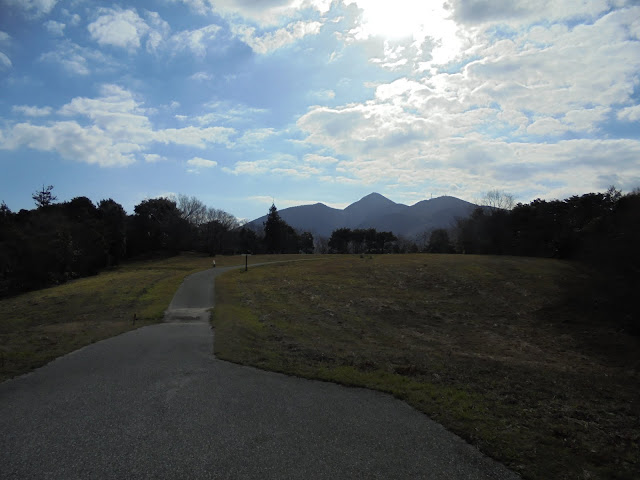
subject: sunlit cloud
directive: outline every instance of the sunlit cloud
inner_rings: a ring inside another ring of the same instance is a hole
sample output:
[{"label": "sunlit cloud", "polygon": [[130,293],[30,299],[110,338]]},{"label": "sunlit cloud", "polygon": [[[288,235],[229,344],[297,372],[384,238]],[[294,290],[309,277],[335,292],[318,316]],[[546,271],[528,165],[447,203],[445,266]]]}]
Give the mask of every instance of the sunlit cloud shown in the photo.
[{"label": "sunlit cloud", "polygon": [[49,116],[52,112],[52,107],[41,107],[22,105],[17,105],[12,107],[12,111],[15,112],[20,113],[26,116],[37,117]]},{"label": "sunlit cloud", "polygon": [[[154,144],[170,144],[187,146],[201,149],[212,144],[228,144],[235,130],[227,127],[203,127],[188,126],[180,128],[154,128],[141,101],[137,100],[131,92],[118,85],[106,84],[100,88],[100,96],[94,98],[84,97],[76,97],[59,109],[58,114],[71,120],[56,121],[41,125],[21,122],[10,126],[3,132],[0,149],[13,150],[22,147],[43,151],[55,152],[68,159],[107,167],[128,165],[135,162],[135,154],[142,151],[146,146]],[[26,114],[50,112],[50,107],[40,107],[36,110],[31,107],[18,106],[18,110]],[[200,167],[211,167],[215,162],[195,157],[193,161]],[[154,162],[161,159],[147,153],[144,157],[147,162]],[[78,122],[84,118],[91,120],[87,126]]]},{"label": "sunlit cloud", "polygon": [[[5,22],[0,33],[0,71],[3,75],[3,120],[0,124],[0,160],[7,158],[14,177],[26,178],[30,158],[48,160],[39,164],[52,177],[59,175],[59,162],[78,162],[99,167],[132,167],[146,174],[150,182],[164,185],[152,191],[175,190],[174,181],[197,194],[206,174],[223,196],[242,188],[273,190],[290,199],[320,199],[328,189],[337,203],[369,190],[394,194],[396,199],[448,194],[473,201],[484,191],[497,188],[511,191],[522,201],[592,191],[609,182],[631,188],[638,179],[640,35],[640,6],[635,1],[453,0],[438,2],[351,0],[271,0],[259,3],[242,0],[167,0],[142,7],[138,3],[72,2],[4,0],[3,5],[15,22]],[[13,157],[29,160],[11,163]]]},{"label": "sunlit cloud", "polygon": [[64,34],[64,30],[66,26],[64,23],[59,22],[52,20],[48,20],[50,21],[45,22],[44,26],[52,35],[59,36],[63,36]]},{"label": "sunlit cloud", "polygon": [[308,35],[317,35],[322,25],[321,23],[316,21],[308,22],[299,21],[288,25],[286,27],[260,34],[253,27],[242,25],[234,26],[233,32],[257,53],[262,54],[267,54],[291,44],[303,38]]},{"label": "sunlit cloud", "polygon": [[132,9],[127,10],[107,9],[103,8],[98,10],[100,16],[93,22],[88,25],[88,29],[92,38],[101,45],[108,45],[120,47],[127,49],[135,49],[139,47],[141,39],[150,29],[144,20]]},{"label": "sunlit cloud", "polygon": [[195,157],[188,160],[187,164],[194,167],[207,168],[212,168],[216,166],[217,166],[217,162],[212,160],[205,159],[200,157]]}]

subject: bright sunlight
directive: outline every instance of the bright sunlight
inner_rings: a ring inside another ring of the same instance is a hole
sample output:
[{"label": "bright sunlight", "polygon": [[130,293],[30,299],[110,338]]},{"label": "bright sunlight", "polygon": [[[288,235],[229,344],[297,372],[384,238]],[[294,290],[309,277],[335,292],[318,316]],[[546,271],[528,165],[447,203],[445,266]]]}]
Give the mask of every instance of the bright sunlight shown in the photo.
[{"label": "bright sunlight", "polygon": [[391,41],[410,38],[419,43],[423,42],[427,37],[431,38],[435,44],[432,52],[432,63],[439,64],[446,63],[451,60],[459,53],[462,46],[456,25],[440,2],[433,2],[410,0],[353,0],[363,11],[362,22],[356,36],[362,39],[375,36],[379,36]]}]

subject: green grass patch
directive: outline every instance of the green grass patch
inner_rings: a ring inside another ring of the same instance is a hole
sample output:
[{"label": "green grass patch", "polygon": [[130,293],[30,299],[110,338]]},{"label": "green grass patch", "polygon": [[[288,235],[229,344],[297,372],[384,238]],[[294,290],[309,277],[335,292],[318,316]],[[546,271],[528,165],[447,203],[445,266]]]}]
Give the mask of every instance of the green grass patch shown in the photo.
[{"label": "green grass patch", "polygon": [[574,263],[543,259],[479,256],[429,255],[375,256],[376,257],[339,256],[312,262],[290,263],[227,273],[216,281],[215,352],[219,358],[284,373],[381,390],[406,401],[528,479],[635,478],[640,454],[639,339],[595,321],[576,305],[590,300],[570,301],[571,296],[590,273]]},{"label": "green grass patch", "polygon": [[[174,257],[157,260],[130,262],[88,278],[78,279],[59,286],[31,292],[0,300],[0,381],[24,373],[47,363],[55,358],[97,341],[146,325],[161,321],[172,298],[185,276],[211,267],[213,258],[194,254],[185,254]],[[244,256],[219,256],[215,258],[217,267],[244,265]],[[290,256],[277,257],[258,256],[250,258],[249,264],[264,261],[290,259]],[[133,323],[134,313],[138,319]]]}]

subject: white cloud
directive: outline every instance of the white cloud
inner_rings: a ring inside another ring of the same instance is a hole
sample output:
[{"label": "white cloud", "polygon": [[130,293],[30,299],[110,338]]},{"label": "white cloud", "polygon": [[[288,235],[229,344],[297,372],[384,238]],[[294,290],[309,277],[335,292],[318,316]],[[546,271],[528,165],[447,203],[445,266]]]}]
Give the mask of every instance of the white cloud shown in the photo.
[{"label": "white cloud", "polygon": [[132,50],[137,49],[140,45],[141,38],[150,31],[150,28],[142,18],[138,16],[135,10],[119,10],[107,8],[100,8],[98,11],[100,15],[96,20],[88,25],[88,29],[93,39],[101,45],[110,45]]},{"label": "white cloud", "polygon": [[[0,69],[7,69],[12,67],[12,63],[8,56],[4,53],[0,51]],[[3,44],[8,45],[11,41],[10,35],[3,31],[0,31],[0,45]]]},{"label": "white cloud", "polygon": [[335,98],[335,91],[330,89],[322,89],[320,90],[316,90],[309,93],[309,96],[316,99],[323,100],[330,100],[334,98]]},{"label": "white cloud", "polygon": [[47,116],[51,114],[53,108],[46,106],[48,107],[39,107],[23,105],[13,106],[12,109],[13,112],[20,113],[26,116],[37,117]]},{"label": "white cloud", "polygon": [[72,13],[67,9],[62,9],[62,13],[67,20],[68,18],[68,24],[72,26],[76,26],[80,23],[81,19],[80,15],[76,13]]},{"label": "white cloud", "polygon": [[113,67],[114,63],[111,59],[99,51],[80,46],[67,40],[57,44],[55,49],[40,55],[39,60],[54,63],[73,75],[89,75],[94,70],[99,70],[103,71]]},{"label": "white cloud", "polygon": [[169,24],[164,20],[160,16],[157,12],[146,11],[145,16],[147,17],[149,28],[150,28],[147,39],[146,46],[147,51],[152,53],[157,51],[161,45],[169,35],[171,29]]},{"label": "white cloud", "polygon": [[8,56],[0,51],[0,68],[10,68],[12,67],[12,63]]},{"label": "white cloud", "polygon": [[[539,82],[540,86],[524,95],[521,90],[530,90],[519,77],[525,71],[507,70],[516,83],[488,73],[478,68],[465,68],[458,74],[437,74],[418,81],[406,78],[377,86],[374,100],[332,108],[315,106],[298,120],[297,125],[307,136],[306,143],[322,147],[345,158],[336,164],[336,177],[320,177],[323,181],[391,184],[403,186],[426,185],[435,193],[464,195],[464,191],[475,190],[479,193],[499,186],[526,193],[529,180],[539,191],[550,194],[577,193],[599,188],[597,179],[605,172],[615,169],[623,179],[636,178],[640,169],[632,159],[640,147],[640,142],[633,140],[603,142],[589,138],[607,118],[615,102],[627,99],[633,93],[631,71],[637,63],[619,65],[610,61],[605,66],[623,73],[616,78],[608,77],[609,87],[595,86],[580,97],[573,95],[563,78],[556,86],[554,73],[537,78],[533,68],[528,72],[530,81]],[[569,131],[586,137],[575,141],[557,141]],[[620,118],[636,118],[635,106],[618,112]],[[527,135],[537,136],[529,144],[513,141]],[[537,72],[545,68],[545,63],[537,62]],[[497,134],[505,138],[516,136],[509,140],[490,138]],[[586,89],[589,83],[585,80],[580,87]],[[630,86],[621,89],[617,83]],[[605,61],[598,57],[592,61]]]},{"label": "white cloud", "polygon": [[145,48],[148,52],[153,53],[164,50],[168,50],[174,54],[187,50],[200,57],[205,56],[208,50],[213,47],[218,48],[219,46],[215,39],[222,27],[212,24],[193,30],[186,30],[171,34],[171,26],[156,12],[145,11],[146,20],[140,17],[134,9],[125,10],[109,8],[102,8],[98,10],[100,16],[88,26],[91,37],[101,45],[110,45],[127,49],[131,51],[138,49],[146,36]]},{"label": "white cloud", "polygon": [[526,132],[532,135],[549,136],[561,136],[569,129],[561,122],[554,118],[547,117],[535,121],[527,127]]},{"label": "white cloud", "polygon": [[209,47],[214,44],[214,40],[222,27],[212,24],[195,30],[188,30],[180,32],[172,36],[170,41],[174,51],[190,50],[196,55],[201,57],[205,56]]},{"label": "white cloud", "polygon": [[24,14],[30,17],[40,17],[51,12],[57,3],[58,0],[3,0],[7,5],[21,9]]},{"label": "white cloud", "polygon": [[[535,191],[535,195],[568,195],[600,188],[598,177],[608,172],[617,171],[622,179],[638,178],[640,171],[637,157],[640,153],[640,140],[600,140],[590,139],[537,143],[528,143],[491,139],[472,131],[460,137],[445,130],[435,129],[431,138],[425,129],[425,135],[397,135],[396,130],[402,131],[401,115],[395,116],[393,111],[376,111],[380,106],[371,104],[362,106],[353,105],[339,109],[316,108],[300,119],[297,125],[308,134],[306,142],[330,149],[346,159],[336,163],[336,177],[320,177],[324,181],[366,184],[392,184],[404,187],[425,185],[436,194],[451,194],[472,200],[482,192],[499,186],[515,193]],[[543,119],[552,121],[546,126],[541,120],[531,124],[532,133],[544,135],[559,129],[565,131],[570,127],[556,119]],[[457,127],[451,119],[445,122],[458,129],[467,128],[462,121]],[[472,121],[471,126],[475,128],[487,122]],[[392,148],[400,137],[402,141],[400,148]],[[373,134],[377,129],[379,133],[376,139]]]},{"label": "white cloud", "polygon": [[188,5],[195,11],[203,15],[213,12],[223,15],[231,19],[239,17],[261,25],[274,25],[280,23],[284,19],[294,17],[300,11],[308,8],[317,10],[321,14],[327,13],[331,6],[331,0],[264,0],[258,1],[236,0],[174,0]]},{"label": "white cloud", "polygon": [[208,103],[202,106],[206,109],[210,110],[209,112],[193,117],[193,121],[201,125],[209,125],[219,123],[235,123],[239,124],[244,123],[251,123],[257,118],[268,112],[267,110],[248,106],[244,104],[238,104],[227,101]]},{"label": "white cloud", "polygon": [[619,119],[630,122],[634,122],[640,120],[640,105],[633,106],[627,107],[619,111],[617,115]]},{"label": "white cloud", "polygon": [[71,116],[85,116],[92,120],[96,126],[115,135],[123,135],[132,140],[140,134],[140,141],[144,141],[150,130],[150,123],[140,103],[136,100],[131,92],[117,85],[105,84],[100,89],[101,96],[97,98],[76,97],[69,103],[63,106],[59,111],[60,115]]},{"label": "white cloud", "polygon": [[187,161],[187,164],[194,167],[207,168],[212,168],[216,166],[217,166],[217,162],[215,161],[202,158],[198,157],[193,157]]},{"label": "white cloud", "polygon": [[167,158],[158,154],[143,154],[143,157],[147,163],[154,163],[167,160]]},{"label": "white cloud", "polygon": [[212,79],[214,77],[210,74],[205,72],[197,72],[188,77],[192,80],[199,81],[208,81]]},{"label": "white cloud", "polygon": [[358,43],[369,52],[370,61],[388,70],[409,70],[424,71],[430,69],[434,66],[446,64],[460,56],[465,49],[473,45],[470,35],[452,19],[450,10],[444,2],[418,2],[411,0],[398,0],[394,2],[386,2],[375,0],[345,0],[345,4],[356,4],[362,11],[362,15],[356,19],[354,27],[339,36],[347,43]]},{"label": "white cloud", "polygon": [[268,138],[276,134],[275,129],[271,128],[261,128],[257,129],[253,129],[245,131],[241,137],[235,141],[236,145],[254,145],[262,142]]},{"label": "white cloud", "polygon": [[62,157],[72,160],[77,160],[102,166],[123,166],[135,162],[133,153],[139,151],[140,147],[132,143],[116,143],[97,127],[84,127],[73,121],[63,121],[44,126],[22,123],[13,126],[5,137],[1,148],[11,150],[25,146],[37,150],[58,152]]},{"label": "white cloud", "polygon": [[473,25],[500,22],[517,26],[526,23],[533,23],[550,18],[555,20],[595,18],[610,9],[610,2],[603,0],[565,0],[561,2],[552,2],[545,0],[450,0],[449,5],[453,11],[453,16],[458,22]]},{"label": "white cloud", "polygon": [[605,120],[611,109],[607,107],[600,106],[593,108],[583,108],[569,111],[564,115],[563,120],[572,131],[579,132],[590,132],[596,130],[599,124]]},{"label": "white cloud", "polygon": [[63,23],[52,20],[50,20],[46,22],[45,21],[44,25],[47,30],[48,31],[52,34],[56,36],[63,36],[64,34],[64,30],[66,25]]},{"label": "white cloud", "polygon": [[239,38],[253,49],[256,53],[263,54],[267,54],[290,44],[308,35],[314,35],[318,34],[322,25],[320,22],[315,21],[307,22],[299,21],[290,24],[285,27],[260,35],[256,35],[256,28],[243,25],[233,27],[233,31]]},{"label": "white cloud", "polygon": [[[458,178],[471,186],[482,174],[482,166],[493,161],[491,150],[473,149],[465,142],[483,143],[494,137],[512,142],[528,137],[532,150],[520,149],[518,154],[531,156],[536,150],[537,142],[557,142],[570,132],[587,140],[598,134],[613,108],[631,101],[640,64],[640,42],[633,42],[628,35],[631,22],[640,16],[640,8],[609,12],[597,20],[567,29],[552,25],[534,28],[535,43],[530,40],[528,28],[520,30],[510,39],[497,39],[483,31],[476,33],[477,44],[459,69],[451,72],[416,73],[387,84],[377,84],[373,100],[332,108],[315,106],[297,120],[298,127],[308,134],[307,143],[319,146],[344,157],[335,170],[365,183],[394,182],[405,186],[433,180],[437,175],[439,184],[459,184]],[[391,59],[414,54],[410,47],[396,48],[384,58]],[[635,119],[636,108],[629,107],[618,112],[619,119]],[[512,178],[527,170],[520,166],[501,170],[513,173]],[[569,175],[565,181],[569,184],[576,182]]]},{"label": "white cloud", "polygon": [[234,129],[226,127],[209,127],[205,128],[190,126],[178,129],[170,128],[156,131],[152,133],[151,138],[153,141],[167,144],[176,144],[200,148],[204,148],[209,144],[219,143],[229,146],[230,144],[229,137],[236,132]]},{"label": "white cloud", "polygon": [[[141,102],[129,91],[117,85],[108,84],[101,87],[100,94],[97,98],[77,97],[59,109],[58,113],[63,116],[81,118],[82,124],[75,119],[50,122],[44,125],[37,125],[30,123],[20,123],[7,126],[0,137],[1,141],[0,148],[12,150],[23,147],[56,152],[67,159],[105,166],[120,166],[129,164],[135,161],[135,155],[155,143],[172,144],[198,148],[203,148],[213,143],[229,144],[229,137],[235,133],[235,129],[224,127],[194,127],[154,129]],[[159,160],[152,154],[143,154],[146,161]],[[17,110],[30,111],[19,106]]]},{"label": "white cloud", "polygon": [[315,154],[306,154],[304,157],[304,161],[309,163],[323,165],[331,165],[339,162],[339,160],[333,157]]},{"label": "white cloud", "polygon": [[58,50],[48,52],[41,55],[40,60],[59,64],[64,69],[71,73],[78,75],[88,75],[90,72],[87,59],[81,52],[79,47],[74,44],[72,45],[66,45]]},{"label": "white cloud", "polygon": [[233,168],[223,167],[223,171],[236,175],[264,175],[283,176],[304,179],[320,174],[322,171],[318,168],[300,163],[295,156],[288,154],[273,154],[269,158],[252,161],[240,161],[235,164]]}]

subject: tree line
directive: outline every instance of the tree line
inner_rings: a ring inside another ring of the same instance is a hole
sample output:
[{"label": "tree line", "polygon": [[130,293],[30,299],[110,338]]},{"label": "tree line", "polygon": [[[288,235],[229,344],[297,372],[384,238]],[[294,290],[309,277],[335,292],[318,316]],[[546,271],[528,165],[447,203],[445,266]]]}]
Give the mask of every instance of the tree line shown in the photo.
[{"label": "tree line", "polygon": [[632,246],[639,239],[640,201],[640,190],[624,195],[612,186],[608,191],[575,196],[562,200],[548,201],[537,199],[528,204],[519,203],[510,209],[491,207],[477,208],[468,218],[458,219],[454,232],[453,246],[457,252],[464,253],[531,256],[580,260],[592,263],[610,262],[614,260],[613,255],[633,256],[638,249]]},{"label": "tree line", "polygon": [[394,253],[397,248],[397,237],[391,232],[379,232],[375,229],[357,229],[341,228],[332,232],[332,234],[328,242],[329,253],[375,254],[390,253]]},{"label": "tree line", "polygon": [[588,309],[596,309],[608,317],[607,321],[621,325],[634,333],[640,334],[640,318],[637,313],[636,296],[640,289],[640,189],[624,195],[612,186],[607,192],[590,193],[561,200],[548,201],[537,199],[528,204],[517,204],[512,209],[496,208],[478,208],[467,218],[458,220],[453,232],[452,250],[462,253],[543,257],[578,261],[589,267],[591,272],[574,294],[574,299]]},{"label": "tree line", "polygon": [[562,200],[548,201],[537,199],[528,204],[514,204],[512,196],[495,190],[486,194],[481,206],[466,218],[461,218],[449,229],[437,229],[423,234],[422,239],[411,240],[373,229],[336,228],[330,238],[314,238],[310,232],[298,232],[281,218],[275,205],[270,208],[262,229],[249,229],[230,213],[207,206],[195,197],[179,195],[175,198],[155,198],[141,201],[130,216],[114,199],[102,200],[96,204],[86,197],[78,197],[66,202],[57,203],[52,186],[43,187],[32,195],[37,208],[13,213],[4,203],[0,204],[0,297],[64,282],[70,279],[95,274],[126,259],[155,255],[171,255],[190,250],[211,255],[249,253],[340,253],[371,254],[420,252],[533,256],[577,260],[597,269],[595,288],[608,294],[608,299],[618,299],[618,305],[626,305],[640,286],[640,190],[624,195],[613,187],[602,193],[591,193]]},{"label": "tree line", "polygon": [[281,219],[273,205],[263,233],[245,228],[236,217],[222,210],[208,207],[194,196],[179,195],[175,198],[161,198],[145,199],[134,207],[134,213],[129,215],[120,204],[112,199],[106,199],[94,204],[88,197],[76,197],[69,201],[57,203],[52,186],[43,187],[32,195],[36,209],[12,212],[4,202],[0,205],[0,297],[66,282],[71,279],[97,274],[101,269],[118,265],[122,260],[150,256],[168,256],[184,251],[195,251],[211,255],[249,253],[296,253],[313,251],[313,236],[307,232],[297,233]]}]

